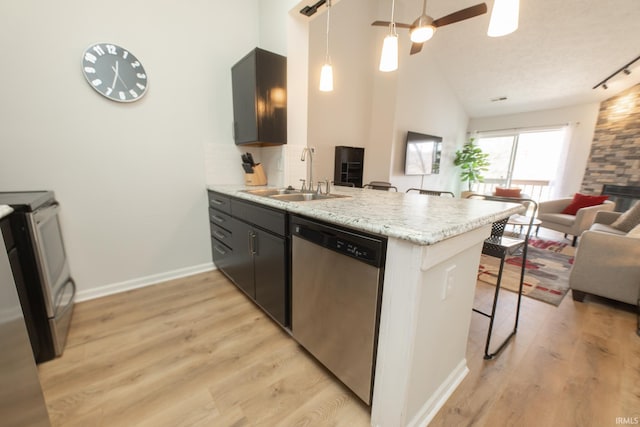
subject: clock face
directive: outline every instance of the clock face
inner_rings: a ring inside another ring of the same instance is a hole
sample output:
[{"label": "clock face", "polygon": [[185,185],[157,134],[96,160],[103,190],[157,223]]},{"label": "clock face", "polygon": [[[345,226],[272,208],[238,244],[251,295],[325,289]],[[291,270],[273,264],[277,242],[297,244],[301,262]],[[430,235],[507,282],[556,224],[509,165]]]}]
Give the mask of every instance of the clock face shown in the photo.
[{"label": "clock face", "polygon": [[99,43],[89,46],[84,53],[82,63],[83,73],[90,85],[98,92],[109,99],[120,102],[132,102],[141,98],[146,92],[148,85],[147,75],[141,63],[131,52],[117,45],[106,43]]}]

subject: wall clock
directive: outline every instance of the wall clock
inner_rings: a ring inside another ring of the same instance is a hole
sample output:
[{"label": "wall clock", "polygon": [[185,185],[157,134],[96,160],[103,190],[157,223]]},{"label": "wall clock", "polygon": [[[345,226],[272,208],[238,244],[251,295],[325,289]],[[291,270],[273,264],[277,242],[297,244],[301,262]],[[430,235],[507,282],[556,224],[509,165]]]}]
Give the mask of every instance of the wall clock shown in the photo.
[{"label": "wall clock", "polygon": [[83,73],[89,84],[99,93],[109,99],[119,102],[132,102],[138,100],[146,93],[148,85],[147,75],[142,64],[131,52],[117,45],[108,43],[98,43],[90,46],[84,51],[82,63]]}]

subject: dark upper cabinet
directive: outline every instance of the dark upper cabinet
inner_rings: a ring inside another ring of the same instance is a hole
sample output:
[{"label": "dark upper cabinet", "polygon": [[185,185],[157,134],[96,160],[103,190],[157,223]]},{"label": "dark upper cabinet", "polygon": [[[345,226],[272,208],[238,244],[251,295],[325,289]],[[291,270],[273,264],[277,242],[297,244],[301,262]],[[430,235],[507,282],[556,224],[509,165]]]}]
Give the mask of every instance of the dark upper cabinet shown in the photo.
[{"label": "dark upper cabinet", "polygon": [[232,83],[234,126],[234,139],[236,144],[261,146],[268,145],[281,145],[287,142],[287,105],[286,84],[287,80],[286,63],[286,57],[258,48],[249,53],[232,67]]}]

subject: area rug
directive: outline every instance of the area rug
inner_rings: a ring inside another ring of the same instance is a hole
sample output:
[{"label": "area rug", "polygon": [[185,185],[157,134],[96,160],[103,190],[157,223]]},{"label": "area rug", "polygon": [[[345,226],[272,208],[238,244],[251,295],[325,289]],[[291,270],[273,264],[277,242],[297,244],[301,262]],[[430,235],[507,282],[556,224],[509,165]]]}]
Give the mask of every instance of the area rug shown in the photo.
[{"label": "area rug", "polygon": [[[523,288],[523,295],[557,306],[559,305],[569,289],[568,282],[570,270],[573,263],[574,248],[567,243],[539,238],[530,238],[525,269],[525,274]],[[502,278],[501,288],[516,292],[518,291],[522,259],[522,253],[517,253],[506,257]],[[478,272],[478,280],[495,286],[500,262],[499,258],[492,257],[482,254]]]}]

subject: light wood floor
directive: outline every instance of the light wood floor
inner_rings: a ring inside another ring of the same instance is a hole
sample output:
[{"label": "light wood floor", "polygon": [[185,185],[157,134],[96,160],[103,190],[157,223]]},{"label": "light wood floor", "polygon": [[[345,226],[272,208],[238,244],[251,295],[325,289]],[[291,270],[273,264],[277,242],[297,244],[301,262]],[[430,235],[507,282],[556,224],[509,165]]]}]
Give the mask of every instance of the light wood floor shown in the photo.
[{"label": "light wood floor", "polygon": [[[38,366],[52,425],[60,426],[368,426],[369,409],[328,373],[218,272],[212,272],[77,304],[64,356]],[[488,361],[482,359],[487,319],[473,314],[467,354],[470,373],[433,421],[433,426],[616,426],[616,417],[640,417],[640,338],[636,334],[636,318],[631,308],[590,297],[583,303],[574,302],[569,294],[558,308],[524,297],[518,335],[496,359]],[[509,329],[514,293],[502,293],[505,320],[498,325],[497,335]],[[476,305],[489,304],[494,287],[478,285]]]}]

